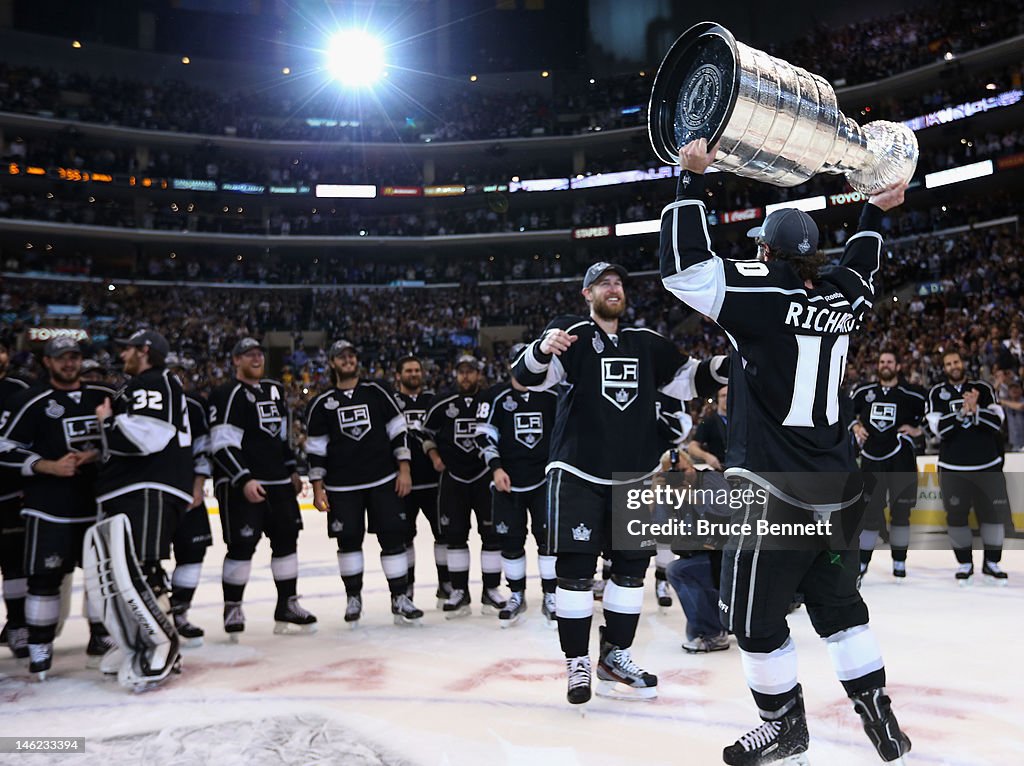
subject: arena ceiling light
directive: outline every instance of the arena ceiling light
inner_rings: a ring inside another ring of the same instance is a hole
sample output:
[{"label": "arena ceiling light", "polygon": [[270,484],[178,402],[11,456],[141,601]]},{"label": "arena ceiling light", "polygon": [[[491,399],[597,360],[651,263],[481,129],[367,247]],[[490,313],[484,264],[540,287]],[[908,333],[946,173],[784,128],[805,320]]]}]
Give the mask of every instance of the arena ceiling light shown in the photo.
[{"label": "arena ceiling light", "polygon": [[327,46],[325,67],[333,78],[347,87],[369,87],[385,76],[386,62],[383,43],[379,40],[363,30],[351,29],[336,33],[329,41]]}]

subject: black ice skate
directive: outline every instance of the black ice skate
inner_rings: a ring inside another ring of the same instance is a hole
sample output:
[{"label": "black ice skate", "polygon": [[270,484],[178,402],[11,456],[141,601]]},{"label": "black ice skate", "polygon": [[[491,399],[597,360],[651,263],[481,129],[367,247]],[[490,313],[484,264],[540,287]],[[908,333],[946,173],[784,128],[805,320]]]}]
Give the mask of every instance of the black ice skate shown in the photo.
[{"label": "black ice skate", "polygon": [[656,580],[655,587],[658,604],[660,609],[664,610],[672,606],[673,602],[671,596],[669,584],[666,580]]},{"label": "black ice skate", "polygon": [[362,611],[362,602],[360,594],[348,595],[344,617],[344,621],[352,628],[356,628],[361,617]]},{"label": "black ice skate", "polygon": [[512,592],[504,608],[498,614],[499,622],[501,628],[508,628],[518,623],[525,612],[527,607],[524,592]]},{"label": "black ice skate", "polygon": [[911,741],[900,728],[897,720],[891,709],[891,701],[882,688],[875,688],[849,697],[862,720],[865,730],[882,760],[888,763],[904,763],[902,756],[911,750]]},{"label": "black ice skate", "polygon": [[29,657],[28,640],[28,627],[11,627],[5,625],[0,642],[6,644],[15,658],[22,659]]},{"label": "black ice skate", "polygon": [[423,611],[417,608],[407,594],[403,593],[392,597],[392,605],[391,609],[394,617],[394,623],[397,625],[420,625],[424,615]]},{"label": "black ice skate", "polygon": [[955,575],[955,579],[960,587],[966,587],[971,585],[972,583],[974,571],[973,563],[963,563],[958,565]]},{"label": "black ice skate", "polygon": [[187,609],[174,609],[173,614],[174,625],[180,637],[179,645],[182,647],[193,648],[202,646],[205,634],[203,629],[193,624],[188,620],[187,613]]},{"label": "black ice skate", "polygon": [[448,598],[443,605],[444,615],[446,619],[454,619],[460,617],[471,615],[471,600],[468,592],[460,589],[453,589]]},{"label": "black ice skate", "polygon": [[482,606],[481,613],[485,615],[496,615],[506,608],[507,601],[501,592],[499,588],[484,588],[481,597]]},{"label": "black ice skate", "polygon": [[556,597],[554,593],[544,593],[543,597],[542,614],[547,622],[548,627],[557,627],[556,606]]},{"label": "black ice skate", "polygon": [[986,559],[983,564],[982,572],[985,584],[988,584],[1003,587],[1008,585],[1008,575],[1000,566],[997,562],[990,561]]},{"label": "black ice skate", "polygon": [[449,598],[453,589],[449,582],[443,582],[439,584],[435,594],[436,602],[436,609],[443,609],[445,603]]},{"label": "black ice skate", "polygon": [[45,680],[46,676],[52,665],[53,647],[53,643],[46,643],[42,644],[28,644],[30,661],[29,672],[36,680],[41,681]]},{"label": "black ice skate", "polygon": [[288,597],[286,604],[275,609],[275,626],[273,632],[278,635],[309,634],[315,633],[317,629],[317,619],[314,615],[303,608],[298,602],[299,597],[297,595]]},{"label": "black ice skate", "polygon": [[90,626],[90,637],[86,649],[87,658],[86,663],[86,668],[99,668],[104,656],[116,647],[116,645],[105,628],[101,624],[91,625]]},{"label": "black ice skate", "polygon": [[784,708],[772,714],[773,718],[767,719],[762,711],[763,724],[742,736],[733,744],[723,749],[723,762],[732,766],[758,766],[775,763],[791,766],[805,766],[809,764],[806,754],[809,744],[809,736],[807,728],[801,687],[797,685],[797,697]]},{"label": "black ice skate", "polygon": [[570,704],[576,705],[588,702],[591,698],[591,688],[592,670],[590,656],[581,656],[583,657],[567,658],[566,662],[568,678],[567,699]]},{"label": "black ice skate", "polygon": [[907,575],[906,561],[893,561],[892,566],[892,571],[893,577],[900,579],[905,579]]},{"label": "black ice skate", "polygon": [[644,670],[632,659],[630,651],[611,644],[603,639],[604,627],[602,626],[600,659],[597,669],[598,684],[596,693],[600,696],[618,699],[651,699],[657,697],[657,676]]},{"label": "black ice skate", "polygon": [[237,643],[240,635],[245,630],[245,618],[242,608],[241,602],[225,602],[224,607],[224,631],[229,634],[229,638],[232,643]]}]

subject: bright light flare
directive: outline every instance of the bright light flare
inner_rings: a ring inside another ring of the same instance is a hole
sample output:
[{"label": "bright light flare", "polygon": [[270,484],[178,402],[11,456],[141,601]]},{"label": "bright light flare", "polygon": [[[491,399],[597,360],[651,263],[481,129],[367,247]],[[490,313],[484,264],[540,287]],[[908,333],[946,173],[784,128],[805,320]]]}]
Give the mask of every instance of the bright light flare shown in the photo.
[{"label": "bright light flare", "polygon": [[344,85],[351,87],[366,87],[374,84],[384,76],[386,64],[383,46],[379,40],[362,30],[347,30],[338,33],[331,38],[328,44],[326,54],[326,67],[331,76]]}]

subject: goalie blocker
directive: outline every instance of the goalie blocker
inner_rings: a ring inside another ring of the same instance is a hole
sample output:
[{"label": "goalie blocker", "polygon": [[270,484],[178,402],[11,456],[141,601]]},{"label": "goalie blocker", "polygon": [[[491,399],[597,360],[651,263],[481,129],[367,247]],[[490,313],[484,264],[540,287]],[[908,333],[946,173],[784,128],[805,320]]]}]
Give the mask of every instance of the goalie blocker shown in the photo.
[{"label": "goalie blocker", "polygon": [[91,527],[85,535],[83,559],[87,593],[91,603],[98,605],[104,624],[117,647],[124,655],[118,671],[118,679],[121,685],[141,692],[159,685],[173,672],[180,672],[179,637],[173,625],[159,607],[156,599],[144,577],[134,552],[130,521],[124,514],[118,514]]}]

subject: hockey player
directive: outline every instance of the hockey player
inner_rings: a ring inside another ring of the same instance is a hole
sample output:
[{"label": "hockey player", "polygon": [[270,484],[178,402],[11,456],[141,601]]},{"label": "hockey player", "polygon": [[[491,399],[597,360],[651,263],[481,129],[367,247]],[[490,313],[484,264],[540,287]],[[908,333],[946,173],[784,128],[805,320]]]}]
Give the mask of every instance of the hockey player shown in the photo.
[{"label": "hockey player", "polygon": [[[477,413],[477,432],[483,458],[491,472],[491,494],[494,528],[502,546],[502,565],[511,593],[504,609],[499,612],[499,623],[504,628],[516,624],[526,609],[526,552],[527,518],[538,547],[538,561],[543,595],[542,614],[551,623],[555,618],[556,559],[547,551],[545,472],[558,397],[553,391],[532,392],[513,378],[508,383],[498,384],[483,393]],[[511,349],[510,366],[525,346],[520,343]]]},{"label": "hockey player", "polygon": [[194,391],[190,374],[195,365],[193,361],[172,353],[167,359],[167,366],[181,382],[185,395],[192,438],[193,483],[190,504],[178,524],[173,540],[175,566],[171,578],[171,604],[174,623],[184,647],[202,646],[204,635],[203,629],[191,623],[187,615],[200,577],[202,564],[207,548],[212,545],[212,533],[204,496],[205,483],[212,475],[207,404],[198,392]]},{"label": "hockey player", "polygon": [[456,362],[456,391],[448,395],[436,397],[423,421],[423,449],[439,473],[438,506],[439,525],[447,543],[447,556],[452,592],[442,608],[447,619],[470,615],[468,539],[472,512],[476,515],[477,529],[482,541],[481,564],[483,587],[481,599],[484,613],[498,614],[507,604],[499,589],[501,573],[501,542],[493,526],[488,467],[480,454],[476,438],[476,429],[480,387],[480,362],[472,355],[461,355]]},{"label": "hockey player", "polygon": [[302,491],[302,482],[296,470],[296,459],[289,444],[290,418],[283,387],[279,382],[264,378],[265,360],[263,344],[251,337],[243,337],[231,350],[236,379],[217,387],[209,397],[210,445],[214,460],[215,490],[227,552],[223,567],[224,629],[234,640],[245,628],[242,600],[256,546],[264,534],[269,538],[272,551],[271,569],[277,592],[274,633],[315,633],[317,618],[300,605],[296,594],[298,570],[297,539],[303,524],[296,496]]},{"label": "hockey player", "polygon": [[971,531],[967,520],[972,506],[978,517],[984,550],[982,573],[986,581],[999,585],[1007,584],[1007,574],[1000,566],[1009,503],[1003,467],[1003,453],[1000,433],[1005,414],[995,398],[992,388],[984,381],[967,379],[961,356],[954,350],[943,355],[943,366],[947,380],[932,387],[928,395],[927,423],[940,442],[938,465],[941,492],[947,516],[948,536],[958,564],[955,577],[960,585],[970,585],[974,573]]},{"label": "hockey player", "polygon": [[[24,522],[20,514],[22,504],[20,466],[5,466],[0,462],[0,548],[0,575],[3,581],[2,591],[6,609],[6,621],[0,633],[0,644],[7,644],[16,658],[28,657],[27,632],[24,609],[27,584],[24,572]],[[15,394],[29,388],[28,382],[10,374],[10,340],[0,334],[0,434],[5,426],[3,415],[7,409],[7,404]]]},{"label": "hockey player", "polygon": [[[0,435],[0,464],[8,468],[16,465],[24,479],[22,516],[25,524],[24,561],[27,584],[25,607],[31,673],[42,680],[52,665],[54,636],[61,611],[61,582],[81,561],[85,531],[96,519],[95,477],[102,439],[94,410],[114,393],[108,388],[80,382],[82,354],[76,341],[64,335],[48,340],[43,353],[46,378],[9,398],[0,417],[4,425]],[[97,611],[89,610],[90,641],[86,651],[90,657],[100,657],[111,648]]]},{"label": "hockey player", "polygon": [[363,557],[362,547],[368,518],[381,546],[381,562],[391,596],[391,609],[396,624],[419,624],[423,615],[407,594],[408,562],[406,551],[407,520],[402,499],[409,494],[412,484],[406,421],[388,390],[375,381],[360,380],[358,352],[351,343],[340,339],[331,345],[328,358],[333,386],[313,400],[309,408],[306,447],[316,509],[327,514],[328,536],[337,540],[339,570],[348,596],[344,620],[355,625],[362,615]]},{"label": "hockey player", "polygon": [[920,436],[927,395],[924,390],[899,378],[900,365],[894,351],[882,351],[877,360],[878,381],[857,388],[852,393],[855,419],[851,427],[861,447],[861,468],[866,477],[864,528],[860,536],[860,579],[866,572],[884,520],[883,509],[888,505],[891,514],[890,537],[893,577],[906,578],[906,562],[910,536],[910,515],[917,496],[917,464],[913,438]]},{"label": "hockey player", "polygon": [[842,543],[835,550],[830,538],[780,545],[756,535],[734,535],[726,545],[719,604],[724,625],[737,636],[745,675],[764,723],[723,750],[724,763],[743,766],[776,762],[806,763],[808,736],[801,689],[797,679],[795,649],[786,620],[795,591],[802,591],[813,626],[826,643],[836,672],[883,761],[897,761],[910,749],[910,741],[899,727],[885,692],[885,672],[880,649],[869,627],[867,608],[856,589],[857,555],[853,539],[861,517],[859,477],[847,429],[839,414],[839,397],[849,339],[879,290],[882,212],[902,204],[905,184],[871,196],[864,209],[858,233],[849,239],[838,268],[821,270],[824,258],[818,255],[818,229],[808,214],[791,208],[773,212],[762,226],[749,233],[757,238],[757,261],[722,260],[712,251],[705,210],[705,172],[718,150],[700,138],[679,149],[681,172],[676,200],[663,210],[660,249],[662,281],[671,293],[720,325],[733,346],[728,408],[730,430],[725,474],[752,483],[766,493],[766,503],[751,502],[739,513],[742,521],[829,519]]},{"label": "hockey player", "polygon": [[415,579],[415,540],[418,516],[421,512],[427,518],[434,540],[433,552],[438,579],[437,597],[439,609],[452,591],[447,563],[447,548],[439,526],[437,498],[438,474],[431,461],[424,453],[421,440],[423,420],[434,396],[434,392],[423,388],[423,369],[421,360],[413,355],[400,358],[397,364],[397,377],[398,389],[395,395],[396,403],[406,419],[411,453],[411,466],[412,486],[410,493],[403,498],[408,528],[406,547],[408,562],[408,594],[412,598]]},{"label": "hockey player", "polygon": [[589,316],[562,316],[549,324],[541,338],[528,345],[513,365],[513,376],[532,391],[544,391],[564,382],[571,386],[559,401],[546,474],[548,551],[556,555],[556,611],[561,646],[567,662],[569,703],[582,704],[591,698],[591,664],[588,649],[594,602],[593,581],[599,554],[610,553],[612,577],[604,593],[603,608],[606,625],[601,631],[598,693],[605,696],[656,697],[657,678],[635,663],[630,653],[643,601],[643,581],[655,543],[653,539],[638,540],[638,550],[616,550],[612,543],[613,489],[642,488],[644,480],[656,473],[664,446],[656,400],[659,389],[681,401],[694,398],[699,366],[702,389],[712,392],[724,379],[715,382],[709,363],[702,366],[678,351],[672,342],[651,329],[619,325],[627,304],[623,281],[629,274],[620,266],[600,261],[588,268],[581,292],[589,307]]}]

